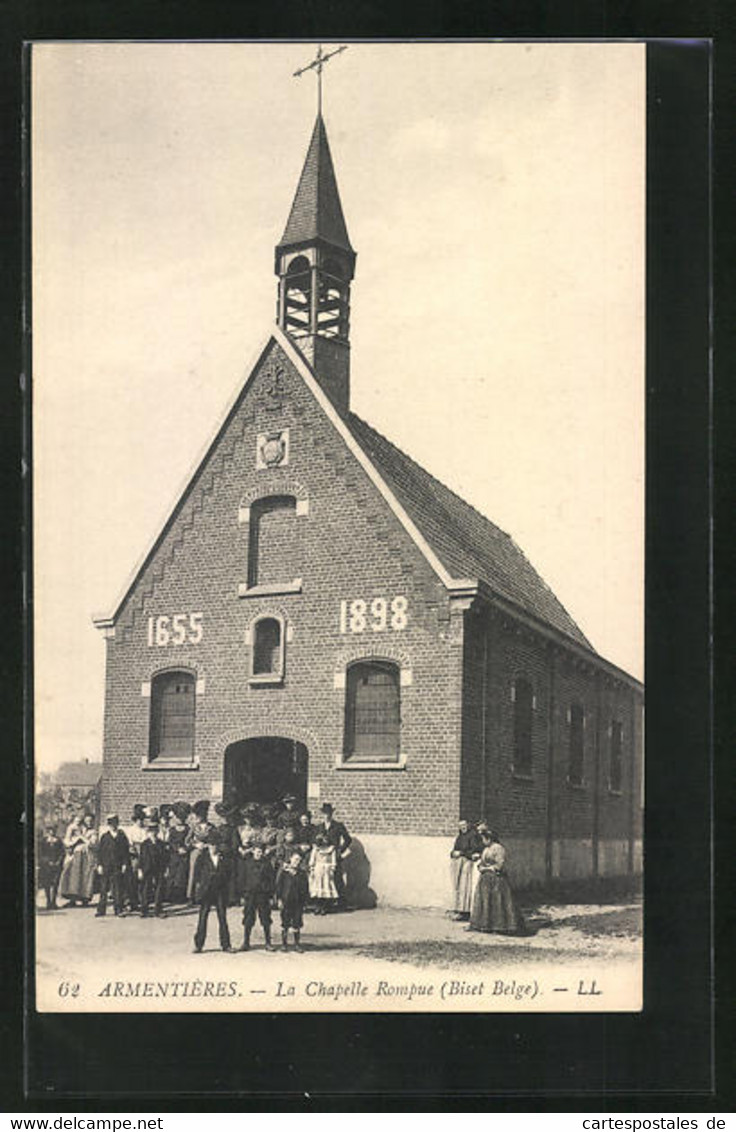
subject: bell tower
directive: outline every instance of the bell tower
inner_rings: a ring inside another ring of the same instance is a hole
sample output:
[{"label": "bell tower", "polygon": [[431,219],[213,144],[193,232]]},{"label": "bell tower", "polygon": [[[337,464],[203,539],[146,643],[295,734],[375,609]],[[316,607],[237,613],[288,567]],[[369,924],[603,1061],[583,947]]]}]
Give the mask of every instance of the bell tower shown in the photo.
[{"label": "bell tower", "polygon": [[324,390],[341,413],[348,412],[350,385],[350,285],[354,275],[356,255],[351,246],[345,223],[324,122],[319,111],[284,234],[275,251],[275,271],[279,280],[277,321],[309,362]]}]

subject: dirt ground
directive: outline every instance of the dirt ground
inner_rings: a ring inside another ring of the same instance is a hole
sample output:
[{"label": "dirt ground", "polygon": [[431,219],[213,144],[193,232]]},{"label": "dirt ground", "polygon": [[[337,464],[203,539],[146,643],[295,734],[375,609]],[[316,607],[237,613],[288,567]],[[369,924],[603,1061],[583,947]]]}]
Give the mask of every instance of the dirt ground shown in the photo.
[{"label": "dirt ground", "polygon": [[[38,1003],[43,1010],[380,1009],[636,1009],[641,994],[641,903],[632,901],[613,904],[529,904],[522,903],[530,933],[522,938],[470,932],[437,909],[381,908],[322,916],[306,915],[302,941],[305,952],[265,952],[260,925],[254,928],[250,953],[229,954],[219,951],[216,918],[213,912],[203,953],[192,954],[196,909],[172,911],[165,918],[144,920],[137,916],[95,918],[93,907],[38,911],[36,922]],[[234,948],[242,942],[241,913],[233,907],[227,916]],[[212,986],[238,987],[235,991],[190,995],[192,980]],[[278,913],[274,913],[274,941],[280,945]],[[444,989],[457,985],[450,1005]]]}]

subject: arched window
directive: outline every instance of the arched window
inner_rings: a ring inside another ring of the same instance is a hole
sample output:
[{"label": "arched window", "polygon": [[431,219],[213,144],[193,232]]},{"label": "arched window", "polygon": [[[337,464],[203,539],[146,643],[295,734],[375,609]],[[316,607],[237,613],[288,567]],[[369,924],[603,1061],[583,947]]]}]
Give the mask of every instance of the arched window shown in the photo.
[{"label": "arched window", "polygon": [[610,740],[609,783],[610,792],[618,794],[622,792],[623,748],[623,728],[621,722],[613,721],[611,725]]},{"label": "arched window", "polygon": [[514,708],[514,746],[513,769],[515,774],[525,777],[532,776],[532,747],[534,698],[532,686],[527,680],[520,678],[515,681],[513,688]]},{"label": "arched window", "polygon": [[293,337],[303,336],[309,332],[311,316],[311,291],[312,285],[311,266],[306,256],[298,256],[289,265],[286,276],[285,289],[285,327]]},{"label": "arched window", "polygon": [[260,618],[254,623],[252,633],[252,652],[251,677],[257,681],[279,681],[283,678],[284,664],[284,639],[283,626],[280,618],[265,616]]},{"label": "arched window", "polygon": [[297,542],[298,530],[295,523],[296,499],[291,495],[263,497],[252,504],[250,511],[248,562],[248,589],[257,586],[293,582],[298,571],[297,564],[299,554]]},{"label": "arched window", "polygon": [[584,774],[584,712],[582,706],[576,703],[571,706],[569,716],[569,745],[568,768],[568,781],[574,785],[582,785]]},{"label": "arched window", "polygon": [[196,687],[194,674],[184,671],[167,671],[154,676],[151,685],[151,705],[149,747],[149,760],[193,761],[194,755]]},{"label": "arched window", "polygon": [[400,681],[398,665],[385,661],[361,661],[350,666],[347,673],[344,758],[344,762],[393,763],[400,761]]}]

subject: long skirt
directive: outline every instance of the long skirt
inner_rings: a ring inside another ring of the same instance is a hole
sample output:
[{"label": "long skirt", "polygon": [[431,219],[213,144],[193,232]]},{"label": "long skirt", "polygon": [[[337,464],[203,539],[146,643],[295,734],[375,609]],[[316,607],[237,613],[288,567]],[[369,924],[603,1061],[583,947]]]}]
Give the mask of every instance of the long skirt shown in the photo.
[{"label": "long skirt", "polygon": [[192,847],[189,857],[189,866],[186,896],[189,901],[196,901],[194,878],[196,861],[202,852],[205,851],[203,847],[199,846]]},{"label": "long skirt", "polygon": [[95,866],[94,857],[87,846],[78,846],[64,864],[59,887],[61,896],[66,899],[73,899],[90,900],[93,894],[95,874]]},{"label": "long skirt", "polygon": [[183,903],[187,898],[187,891],[189,872],[189,853],[183,854],[172,852],[168,864],[165,887],[166,897],[171,903]]},{"label": "long skirt", "polygon": [[469,928],[475,931],[525,935],[526,929],[523,918],[516,905],[508,880],[502,872],[483,871],[480,875],[474,897]]},{"label": "long skirt", "polygon": [[459,857],[450,859],[451,883],[451,910],[456,913],[463,914],[470,913],[471,907],[473,880],[473,873],[477,872],[474,862],[464,857]]},{"label": "long skirt", "polygon": [[317,862],[309,876],[309,894],[312,899],[326,899],[333,900],[338,898],[338,892],[335,881],[336,867],[329,863]]}]

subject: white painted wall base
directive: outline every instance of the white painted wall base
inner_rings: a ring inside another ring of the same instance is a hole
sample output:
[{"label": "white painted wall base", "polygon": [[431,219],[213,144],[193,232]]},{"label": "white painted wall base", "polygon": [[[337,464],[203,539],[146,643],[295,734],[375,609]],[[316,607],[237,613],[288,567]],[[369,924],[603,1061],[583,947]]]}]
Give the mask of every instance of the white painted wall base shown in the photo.
[{"label": "white painted wall base", "polygon": [[600,840],[599,845],[599,875],[603,877],[627,875],[628,870],[628,842],[624,840]]},{"label": "white painted wall base", "polygon": [[[353,867],[359,870],[381,905],[427,907],[446,909],[451,907],[449,856],[454,839],[450,837],[398,836],[355,833],[355,862],[347,864],[348,876]],[[515,887],[545,884],[545,842],[541,839],[504,839],[510,883]],[[553,877],[561,880],[584,879],[592,876],[592,843],[590,839],[556,839],[552,847]],[[628,868],[628,847],[625,841],[601,841],[599,845],[600,876],[626,876]],[[636,842],[634,856],[635,871],[641,872],[641,842]]]},{"label": "white painted wall base", "polygon": [[592,839],[562,839],[554,840],[552,846],[552,872],[554,878],[567,879],[580,879],[592,876],[593,866],[593,856]]}]

